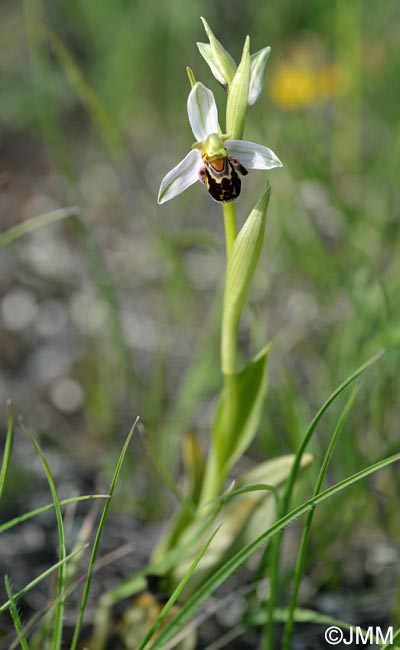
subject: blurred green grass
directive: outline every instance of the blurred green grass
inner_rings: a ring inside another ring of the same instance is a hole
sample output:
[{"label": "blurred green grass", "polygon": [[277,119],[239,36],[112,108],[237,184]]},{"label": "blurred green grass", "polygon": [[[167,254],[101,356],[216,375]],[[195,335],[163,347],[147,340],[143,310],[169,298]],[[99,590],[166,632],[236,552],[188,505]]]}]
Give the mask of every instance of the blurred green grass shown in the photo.
[{"label": "blurred green grass", "polygon": [[[206,443],[218,385],[218,322],[223,254],[222,224],[217,209],[198,185],[162,209],[155,204],[160,179],[175,161],[180,160],[192,140],[185,107],[188,90],[185,68],[189,64],[198,78],[222,96],[197,51],[195,40],[205,40],[199,16],[204,14],[222,43],[238,57],[245,33],[252,35],[252,51],[271,44],[264,98],[249,112],[247,137],[271,146],[285,164],[283,170],[270,174],[273,191],[265,249],[253,291],[252,307],[242,324],[243,349],[257,350],[267,337],[271,340],[270,393],[260,435],[251,453],[261,459],[294,450],[316,409],[341,380],[382,346],[387,352],[368,378],[335,455],[329,478],[337,481],[373,461],[398,450],[400,309],[399,210],[398,170],[400,147],[398,116],[399,88],[398,3],[390,0],[378,3],[314,0],[299,4],[288,0],[250,3],[172,0],[168,3],[120,0],[43,2],[27,0],[22,4],[9,0],[0,7],[1,173],[8,175],[2,231],[22,221],[34,206],[34,198],[46,196],[58,206],[80,205],[80,221],[64,225],[56,232],[84,261],[78,275],[56,277],[28,261],[24,241],[13,244],[12,275],[4,291],[23,280],[42,301],[47,292],[69,303],[86,291],[80,303],[81,321],[90,320],[95,309],[106,312],[99,325],[73,331],[79,354],[70,372],[83,388],[84,403],[79,412],[61,419],[42,390],[33,385],[30,399],[49,407],[44,431],[59,425],[76,444],[61,443],[61,449],[85,467],[97,462],[110,471],[121,440],[113,434],[139,413],[155,442],[167,440],[173,465],[177,463],[181,435],[196,427]],[[346,507],[337,512],[335,503],[326,505],[313,534],[310,567],[324,554],[324,567],[318,566],[320,583],[333,585],[346,583],[346,545],[362,530],[380,530],[391,538],[399,533],[394,508],[399,479],[391,468],[382,479],[345,493]],[[251,175],[237,204],[242,220],[262,187],[262,174]],[[159,510],[158,498],[149,493],[127,497],[126,506],[149,517]],[[312,451],[321,459],[335,421],[335,411],[317,435]],[[331,538],[341,533],[346,544],[331,551]],[[18,377],[24,366],[16,364],[11,370]]]}]

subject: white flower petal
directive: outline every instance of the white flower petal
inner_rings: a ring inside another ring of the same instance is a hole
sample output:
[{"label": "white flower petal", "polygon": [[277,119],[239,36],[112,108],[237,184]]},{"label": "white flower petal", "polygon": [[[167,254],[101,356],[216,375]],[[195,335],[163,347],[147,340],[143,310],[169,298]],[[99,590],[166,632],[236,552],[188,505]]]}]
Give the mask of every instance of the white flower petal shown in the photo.
[{"label": "white flower petal", "polygon": [[201,82],[197,82],[193,87],[189,95],[187,105],[189,121],[194,135],[197,141],[205,141],[209,135],[213,133],[218,133],[218,114],[215,99],[212,91],[205,87]]},{"label": "white flower petal", "polygon": [[200,152],[197,150],[193,150],[188,153],[186,157],[164,177],[161,183],[158,198],[158,203],[161,204],[173,198],[181,193],[194,183],[199,180],[199,172],[203,165]]},{"label": "white flower petal", "polygon": [[250,169],[270,169],[283,166],[281,162],[272,150],[264,146],[252,142],[241,140],[226,140],[225,145],[228,152],[229,156],[237,158],[244,167]]}]

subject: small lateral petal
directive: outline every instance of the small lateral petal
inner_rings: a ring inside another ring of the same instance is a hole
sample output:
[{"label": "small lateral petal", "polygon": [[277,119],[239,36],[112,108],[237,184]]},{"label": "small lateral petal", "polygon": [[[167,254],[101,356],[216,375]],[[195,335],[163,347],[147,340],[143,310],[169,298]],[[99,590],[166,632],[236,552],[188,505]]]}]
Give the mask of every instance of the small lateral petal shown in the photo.
[{"label": "small lateral petal", "polygon": [[161,183],[158,198],[158,203],[161,204],[173,198],[183,192],[194,183],[199,180],[199,172],[203,165],[200,152],[197,150],[193,150],[188,153],[186,157],[164,177]]},{"label": "small lateral petal", "polygon": [[189,95],[187,105],[189,121],[194,135],[197,141],[204,141],[211,133],[218,133],[218,111],[213,93],[200,82],[197,82],[193,87]]},{"label": "small lateral petal", "polygon": [[229,140],[224,143],[230,157],[237,158],[244,167],[250,169],[256,169],[265,170],[277,167],[281,167],[282,163],[272,150],[264,146],[252,142],[241,140]]}]

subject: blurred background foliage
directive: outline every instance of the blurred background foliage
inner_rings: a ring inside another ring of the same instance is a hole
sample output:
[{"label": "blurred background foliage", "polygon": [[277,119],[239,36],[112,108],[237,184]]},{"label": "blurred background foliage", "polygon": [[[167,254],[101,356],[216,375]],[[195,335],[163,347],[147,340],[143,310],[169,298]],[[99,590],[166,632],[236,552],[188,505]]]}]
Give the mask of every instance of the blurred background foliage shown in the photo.
[{"label": "blurred background foliage", "polygon": [[[2,231],[30,217],[62,206],[79,205],[79,216],[38,230],[0,252],[0,400],[10,397],[47,440],[63,497],[107,480],[130,422],[139,414],[148,434],[163,451],[163,460],[173,475],[179,471],[180,441],[187,432],[196,428],[205,447],[220,381],[218,368],[220,299],[224,264],[223,227],[220,211],[199,184],[161,208],[155,203],[160,180],[185,154],[193,140],[186,114],[187,66],[223,100],[223,91],[213,80],[194,43],[206,40],[199,17],[203,14],[222,43],[238,60],[246,33],[251,34],[252,52],[271,44],[264,96],[249,110],[245,138],[270,145],[285,165],[270,174],[272,193],[266,243],[242,329],[243,355],[257,351],[267,337],[272,343],[269,397],[260,434],[249,455],[260,460],[294,450],[314,413],[334,387],[380,347],[387,354],[369,374],[331,466],[330,480],[338,480],[375,460],[398,450],[400,333],[399,120],[400,9],[397,0],[364,2],[360,0],[255,1],[55,0],[2,0],[0,11],[0,203]],[[368,484],[357,487],[319,512],[307,569],[314,569],[315,586],[362,586],[380,577],[388,603],[395,601],[395,577],[398,476],[391,468]],[[124,498],[119,505],[137,522],[171,512],[171,504],[162,504],[154,468],[138,439],[125,470]],[[12,512],[35,501],[42,478],[27,442],[18,442],[6,507]],[[264,187],[263,172],[247,176],[237,207],[242,222]],[[312,450],[320,459],[335,423],[335,408],[317,434]],[[26,551],[23,540],[10,552]]]}]

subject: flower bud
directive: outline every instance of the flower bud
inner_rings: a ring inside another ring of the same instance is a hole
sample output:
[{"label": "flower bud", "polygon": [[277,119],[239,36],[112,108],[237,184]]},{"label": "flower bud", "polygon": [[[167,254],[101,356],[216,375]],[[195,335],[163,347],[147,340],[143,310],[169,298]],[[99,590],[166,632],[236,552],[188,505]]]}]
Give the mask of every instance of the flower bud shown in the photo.
[{"label": "flower bud", "polygon": [[213,33],[205,19],[201,18],[207,35],[209,39],[209,44],[201,43],[196,43],[201,54],[209,66],[214,76],[223,86],[228,87],[230,84],[235,74],[237,66],[234,60],[218,40]]}]

